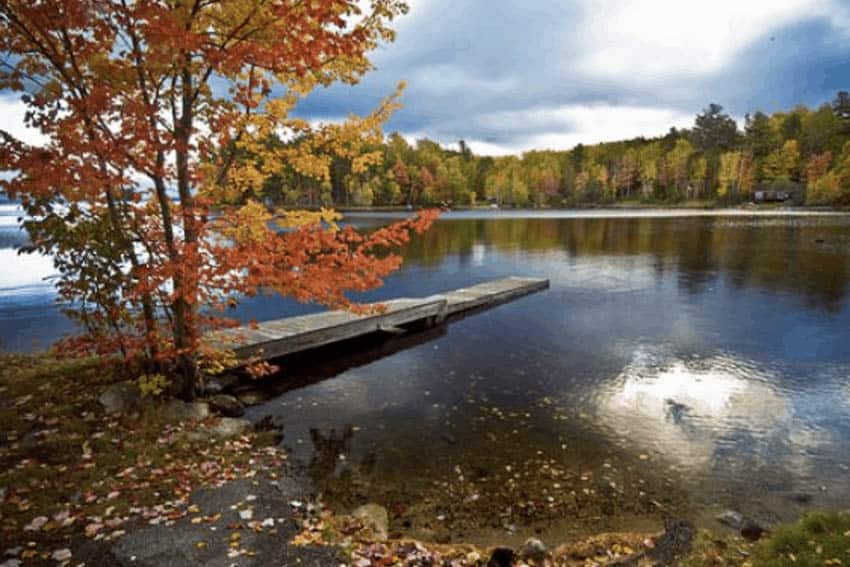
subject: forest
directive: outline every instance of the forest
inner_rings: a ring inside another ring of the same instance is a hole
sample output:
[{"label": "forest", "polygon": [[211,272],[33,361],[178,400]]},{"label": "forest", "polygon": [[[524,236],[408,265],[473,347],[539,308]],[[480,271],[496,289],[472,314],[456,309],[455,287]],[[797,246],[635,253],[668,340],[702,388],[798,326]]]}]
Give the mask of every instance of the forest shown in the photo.
[{"label": "forest", "polygon": [[[697,116],[691,129],[671,128],[665,136],[576,146],[569,151],[528,151],[519,156],[476,156],[462,139],[453,150],[425,138],[412,145],[397,132],[369,150],[382,156],[367,168],[352,167],[350,159],[332,157],[330,177],[323,180],[303,176],[293,169],[284,170],[264,181],[263,194],[277,205],[314,207],[331,205],[341,207],[396,206],[472,206],[486,204],[509,207],[564,207],[626,203],[670,204],[690,202],[731,205],[753,201],[758,190],[783,194],[796,204],[835,206],[850,205],[850,94],[840,91],[834,100],[815,109],[800,105],[787,112],[746,114],[743,132],[719,104],[711,104]],[[284,144],[275,138],[271,144]]]}]

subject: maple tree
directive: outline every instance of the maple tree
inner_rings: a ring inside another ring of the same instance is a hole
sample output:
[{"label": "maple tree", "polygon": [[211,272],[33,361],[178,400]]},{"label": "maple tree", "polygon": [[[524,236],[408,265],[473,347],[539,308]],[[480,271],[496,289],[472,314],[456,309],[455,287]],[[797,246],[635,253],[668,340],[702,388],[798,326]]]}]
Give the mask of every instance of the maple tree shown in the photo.
[{"label": "maple tree", "polygon": [[[332,158],[347,160],[353,172],[365,171],[379,162],[381,153],[363,150],[383,141],[381,125],[397,107],[402,85],[370,115],[318,126],[293,116],[295,105],[315,88],[338,82],[353,84],[371,68],[367,53],[394,35],[389,23],[408,8],[400,0],[372,0],[367,10],[357,0],[1,0],[0,5],[0,89],[18,91],[28,107],[26,123],[41,132],[47,143],[32,146],[0,130],[0,169],[16,172],[0,188],[23,203],[33,250],[52,255],[60,274],[56,285],[69,313],[85,331],[59,345],[68,353],[121,354],[129,365],[171,373],[177,394],[191,399],[202,385],[203,370],[228,359],[206,340],[209,330],[236,324],[224,311],[244,296],[270,291],[336,308],[353,308],[345,292],[371,289],[400,265],[401,257],[389,251],[428,226],[436,216],[432,211],[366,234],[338,225],[335,211],[272,211],[263,200],[263,181],[287,167],[327,185]],[[273,136],[294,142],[270,145]]]}]

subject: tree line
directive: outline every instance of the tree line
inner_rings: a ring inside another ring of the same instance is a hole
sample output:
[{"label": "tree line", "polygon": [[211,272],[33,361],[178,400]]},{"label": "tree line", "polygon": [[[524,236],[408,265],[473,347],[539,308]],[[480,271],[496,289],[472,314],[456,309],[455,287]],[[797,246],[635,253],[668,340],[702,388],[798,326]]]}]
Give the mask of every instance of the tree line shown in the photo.
[{"label": "tree line", "polygon": [[790,111],[767,114],[760,111],[746,115],[743,132],[721,106],[712,103],[698,115],[690,129],[672,129],[664,136],[576,146],[569,151],[530,151],[518,156],[491,157],[475,155],[462,139],[456,149],[448,149],[431,140],[421,139],[412,144],[396,132],[371,149],[382,157],[367,168],[355,173],[347,160],[337,157],[332,162],[330,179],[316,180],[299,175],[294,170],[280,172],[265,181],[264,194],[277,204],[292,206],[421,206],[436,205],[469,206],[488,203],[503,206],[573,206],[627,202],[670,203],[697,201],[730,204],[752,201],[758,191],[784,193],[797,204],[840,206],[850,204],[850,94],[841,91],[834,100],[813,110],[801,104]]}]

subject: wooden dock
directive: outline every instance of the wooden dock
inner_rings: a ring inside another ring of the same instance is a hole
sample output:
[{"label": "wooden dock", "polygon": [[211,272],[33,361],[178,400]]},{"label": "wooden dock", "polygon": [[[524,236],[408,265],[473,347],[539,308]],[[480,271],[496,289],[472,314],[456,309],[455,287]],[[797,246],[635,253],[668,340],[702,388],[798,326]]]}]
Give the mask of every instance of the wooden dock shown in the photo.
[{"label": "wooden dock", "polygon": [[380,302],[385,309],[375,314],[359,315],[346,311],[331,311],[262,322],[254,328],[244,326],[219,332],[214,340],[221,347],[233,350],[240,359],[256,358],[271,359],[323,346],[374,333],[386,332],[395,334],[404,333],[406,326],[430,326],[443,322],[446,318],[504,303],[518,297],[548,288],[548,279],[510,277],[423,298],[404,298]]}]

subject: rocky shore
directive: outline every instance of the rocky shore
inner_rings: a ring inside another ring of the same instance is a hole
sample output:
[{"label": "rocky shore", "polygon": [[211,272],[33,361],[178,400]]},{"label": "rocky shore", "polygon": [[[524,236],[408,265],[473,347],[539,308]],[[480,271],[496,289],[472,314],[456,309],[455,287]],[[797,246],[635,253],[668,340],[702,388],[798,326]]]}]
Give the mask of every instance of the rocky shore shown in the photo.
[{"label": "rocky shore", "polygon": [[94,362],[68,365],[49,358],[15,357],[0,359],[0,416],[4,424],[0,463],[0,567],[31,565],[189,566],[342,565],[434,565],[494,567],[513,565],[681,565],[685,567],[745,564],[751,555],[766,552],[803,557],[821,550],[825,560],[839,559],[850,535],[850,517],[841,514],[806,517],[800,525],[776,529],[773,537],[765,527],[731,509],[716,519],[730,528],[723,534],[697,532],[689,522],[667,517],[663,530],[602,534],[586,537],[553,532],[540,539],[472,545],[463,537],[436,539],[407,537],[398,514],[388,511],[382,502],[358,502],[348,508],[328,507],[309,475],[280,448],[281,424],[270,418],[245,419],[245,406],[254,395],[231,380],[229,384],[215,382],[205,397],[194,403],[145,397],[134,383],[116,382]]}]

